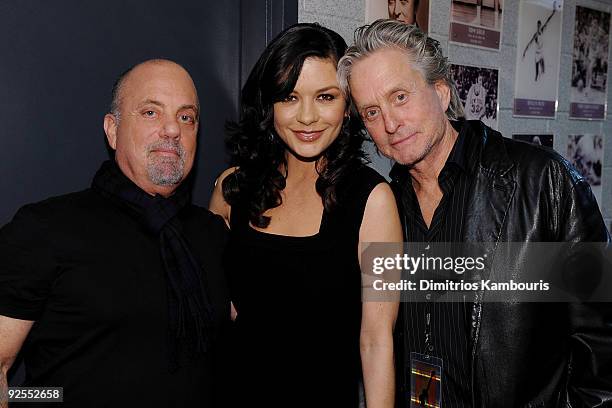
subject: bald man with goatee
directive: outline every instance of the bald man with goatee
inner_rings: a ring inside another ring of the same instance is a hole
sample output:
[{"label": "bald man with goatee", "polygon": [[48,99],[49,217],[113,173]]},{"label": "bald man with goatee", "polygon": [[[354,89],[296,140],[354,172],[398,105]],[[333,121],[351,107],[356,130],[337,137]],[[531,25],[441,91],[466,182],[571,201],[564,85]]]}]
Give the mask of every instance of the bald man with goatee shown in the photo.
[{"label": "bald man with goatee", "polygon": [[[196,90],[190,75],[182,66],[167,60],[149,60],[133,67],[119,77],[113,89],[110,112],[104,116],[104,130],[115,157],[102,164],[88,189],[21,207],[11,222],[0,229],[0,394],[7,391],[7,372],[21,351],[27,372],[24,387],[63,387],[63,407],[208,407],[213,405],[216,341],[218,332],[230,315],[228,295],[221,270],[221,253],[226,237],[226,228],[222,218],[192,204],[188,179],[195,157],[200,107]],[[0,400],[0,408],[8,407],[5,398]]]}]

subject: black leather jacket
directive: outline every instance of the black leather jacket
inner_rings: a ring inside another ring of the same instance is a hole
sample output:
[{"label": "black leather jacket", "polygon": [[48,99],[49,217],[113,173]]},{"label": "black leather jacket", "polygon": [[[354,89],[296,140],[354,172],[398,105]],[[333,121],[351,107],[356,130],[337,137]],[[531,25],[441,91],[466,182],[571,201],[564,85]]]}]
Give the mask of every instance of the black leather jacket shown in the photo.
[{"label": "black leather jacket", "polygon": [[[612,406],[612,309],[609,304],[527,303],[489,303],[478,301],[474,303],[472,318],[472,385],[474,407],[595,407]],[[588,184],[565,159],[553,151],[508,139],[478,121],[469,121],[469,137],[478,137],[479,161],[472,184],[464,225],[464,242],[609,242],[610,238],[595,199]],[[398,363],[398,370],[409,368],[410,361]],[[400,307],[399,327],[405,327]],[[401,190],[392,180],[392,186],[397,195]],[[480,300],[487,293],[480,293]]]}]

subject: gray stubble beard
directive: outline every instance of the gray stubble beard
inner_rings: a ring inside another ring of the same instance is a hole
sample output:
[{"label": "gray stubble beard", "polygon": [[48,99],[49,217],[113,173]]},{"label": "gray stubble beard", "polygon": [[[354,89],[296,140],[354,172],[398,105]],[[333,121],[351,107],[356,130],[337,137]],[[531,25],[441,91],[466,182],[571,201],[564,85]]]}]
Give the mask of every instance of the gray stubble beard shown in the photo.
[{"label": "gray stubble beard", "polygon": [[[147,146],[147,174],[149,179],[154,185],[165,186],[178,184],[182,180],[184,175],[185,161],[186,152],[178,142],[160,141]],[[159,148],[176,150],[177,157],[158,156],[158,157],[152,156],[152,151]]]}]

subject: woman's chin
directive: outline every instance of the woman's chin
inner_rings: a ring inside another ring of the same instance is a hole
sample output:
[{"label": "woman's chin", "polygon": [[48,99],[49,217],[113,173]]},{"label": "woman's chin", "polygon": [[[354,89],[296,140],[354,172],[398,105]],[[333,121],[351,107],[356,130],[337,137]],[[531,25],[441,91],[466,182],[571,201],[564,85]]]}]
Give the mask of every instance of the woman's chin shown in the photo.
[{"label": "woman's chin", "polygon": [[312,162],[318,160],[322,156],[326,149],[289,149],[288,154],[292,156],[296,159],[300,161],[308,162]]}]

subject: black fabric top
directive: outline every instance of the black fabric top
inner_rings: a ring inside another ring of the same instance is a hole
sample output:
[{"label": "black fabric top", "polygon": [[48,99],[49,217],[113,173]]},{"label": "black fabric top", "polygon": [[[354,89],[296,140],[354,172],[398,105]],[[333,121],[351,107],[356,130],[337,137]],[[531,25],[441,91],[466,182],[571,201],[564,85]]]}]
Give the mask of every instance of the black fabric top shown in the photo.
[{"label": "black fabric top", "polygon": [[226,262],[232,299],[239,314],[235,323],[236,333],[235,389],[240,393],[235,393],[237,406],[297,407],[357,407],[359,383],[361,372],[359,345],[361,317],[361,275],[358,260],[359,232],[367,199],[375,186],[386,180],[370,168],[364,166],[350,175],[350,179],[338,186],[340,206],[330,213],[324,211],[319,232],[310,237],[295,237],[270,234],[255,230],[249,224],[247,214],[241,207],[233,206],[231,214],[231,235]]},{"label": "black fabric top", "polygon": [[[167,356],[168,308],[166,278],[161,262],[158,238],[146,230],[123,203],[102,196],[91,189],[24,206],[0,232],[0,314],[14,318],[36,321],[22,348],[27,374],[25,386],[64,386],[64,407],[124,407],[147,406],[163,407],[212,406],[215,349],[184,365],[174,372],[170,373]],[[229,317],[229,297],[221,267],[222,250],[227,237],[227,229],[222,219],[199,207],[188,205],[178,216],[193,253],[207,272],[209,292],[214,305],[216,326],[220,328]]]},{"label": "black fabric top", "polygon": [[[410,352],[432,355],[442,359],[444,363],[442,382],[442,402],[443,406],[462,407],[471,406],[471,343],[470,339],[472,299],[454,302],[434,302],[433,297],[431,302],[424,303],[412,302],[401,303],[396,332],[401,332],[403,336],[399,345],[398,356],[402,356],[404,368],[398,377],[400,381],[399,388],[404,396],[410,395]],[[465,211],[472,178],[473,167],[475,163],[476,145],[463,122],[454,122],[453,125],[459,133],[457,140],[438,178],[439,185],[443,193],[443,197],[435,211],[429,229],[424,221],[408,169],[404,166],[395,165],[391,172],[395,191],[402,213],[406,242],[461,242]],[[431,342],[426,344],[425,335],[428,330],[431,334]]]}]

